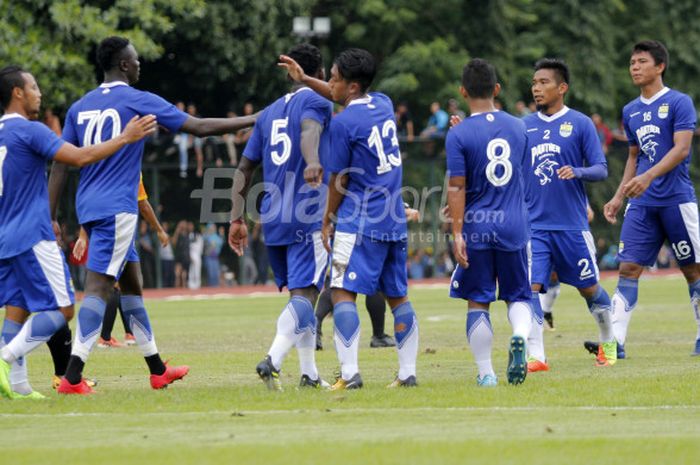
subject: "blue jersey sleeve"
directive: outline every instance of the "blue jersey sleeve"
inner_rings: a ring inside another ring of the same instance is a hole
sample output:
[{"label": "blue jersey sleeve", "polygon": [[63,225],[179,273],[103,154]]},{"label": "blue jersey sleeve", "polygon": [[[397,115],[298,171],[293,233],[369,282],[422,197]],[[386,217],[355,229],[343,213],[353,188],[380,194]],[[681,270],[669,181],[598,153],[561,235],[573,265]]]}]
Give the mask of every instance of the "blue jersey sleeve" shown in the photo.
[{"label": "blue jersey sleeve", "polygon": [[65,119],[65,125],[62,132],[61,136],[63,140],[72,144],[79,147],[78,134],[75,127],[75,119],[72,115],[72,107],[68,112]]},{"label": "blue jersey sleeve", "polygon": [[150,92],[140,92],[140,98],[137,100],[138,104],[137,112],[141,115],[153,114],[156,116],[158,124],[164,127],[174,133],[179,131],[182,126],[189,117],[187,113],[181,111],[174,105],[168,102],[162,98]]},{"label": "blue jersey sleeve", "polygon": [[352,158],[351,156],[352,152],[350,135],[345,125],[336,118],[331,121],[330,130],[332,153],[328,161],[328,169],[330,173],[339,173],[351,165]]},{"label": "blue jersey sleeve", "polygon": [[325,128],[327,126],[331,116],[331,111],[330,102],[314,94],[309,100],[308,105],[305,105],[301,117],[301,121],[308,119],[314,120],[320,124]]},{"label": "blue jersey sleeve", "polygon": [[262,133],[266,125],[261,115],[253,129],[253,132],[246,145],[243,152],[243,156],[256,163],[260,163],[262,160],[263,142],[262,137]]},{"label": "blue jersey sleeve", "polygon": [[674,132],[690,130],[692,131],[695,129],[697,121],[697,115],[692,101],[690,97],[686,95],[682,95],[682,97],[676,102],[674,110],[675,117],[674,120]]},{"label": "blue jersey sleeve", "polygon": [[446,140],[447,168],[450,177],[457,177],[466,176],[466,171],[465,156],[463,148],[455,132],[457,128],[454,128],[448,132]]},{"label": "blue jersey sleeve", "polygon": [[30,124],[29,138],[28,142],[33,152],[37,154],[44,159],[51,160],[65,142],[46,126],[39,122]]},{"label": "blue jersey sleeve", "polygon": [[602,145],[599,138],[594,124],[591,119],[586,117],[585,120],[580,137],[582,137],[580,141],[583,152],[583,157],[587,165],[590,166],[607,163],[605,156],[602,149]]}]

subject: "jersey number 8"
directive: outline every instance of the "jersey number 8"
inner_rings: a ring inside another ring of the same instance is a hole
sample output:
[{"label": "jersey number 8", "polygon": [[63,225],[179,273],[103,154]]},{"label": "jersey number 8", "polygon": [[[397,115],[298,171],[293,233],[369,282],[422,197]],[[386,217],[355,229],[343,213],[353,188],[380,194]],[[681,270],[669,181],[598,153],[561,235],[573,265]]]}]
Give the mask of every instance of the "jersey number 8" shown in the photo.
[{"label": "jersey number 8", "polygon": [[107,141],[115,138],[123,131],[119,114],[114,108],[108,108],[103,111],[99,110],[82,111],[78,113],[77,121],[79,125],[83,124],[87,119],[87,126],[84,133],[83,142],[83,146],[97,145],[103,142],[102,137],[103,128],[108,118],[112,120],[112,132],[111,137]]},{"label": "jersey number 8", "polygon": [[[509,159],[511,154],[511,150],[507,141],[501,138],[497,138],[490,141],[487,146],[486,153],[489,162],[486,167],[485,171],[487,179],[491,184],[497,187],[506,185],[511,179],[513,170],[512,165]],[[498,176],[497,169],[500,165],[502,168],[502,173]]]}]

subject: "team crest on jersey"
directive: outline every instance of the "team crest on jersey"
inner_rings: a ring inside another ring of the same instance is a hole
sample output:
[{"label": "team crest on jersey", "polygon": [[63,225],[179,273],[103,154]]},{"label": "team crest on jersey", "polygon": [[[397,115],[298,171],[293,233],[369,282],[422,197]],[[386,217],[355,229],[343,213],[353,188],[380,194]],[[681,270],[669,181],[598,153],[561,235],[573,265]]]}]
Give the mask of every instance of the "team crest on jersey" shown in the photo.
[{"label": "team crest on jersey", "polygon": [[665,119],[668,117],[669,111],[669,105],[668,103],[664,103],[659,107],[658,112],[658,117],[661,119]]},{"label": "team crest on jersey", "polygon": [[659,144],[650,137],[641,147],[642,152],[646,155],[650,162],[654,163],[656,155],[656,148]]},{"label": "team crest on jersey", "polygon": [[548,158],[543,161],[535,168],[534,173],[539,179],[540,185],[545,185],[551,182],[554,176],[556,167],[560,164],[551,159]]},{"label": "team crest on jersey", "polygon": [[495,117],[491,114],[490,113],[486,115],[486,117],[487,121],[492,122],[495,120]]},{"label": "team crest on jersey", "polygon": [[559,134],[563,137],[568,137],[572,134],[573,128],[573,124],[569,122],[565,122],[560,125],[559,132]]}]

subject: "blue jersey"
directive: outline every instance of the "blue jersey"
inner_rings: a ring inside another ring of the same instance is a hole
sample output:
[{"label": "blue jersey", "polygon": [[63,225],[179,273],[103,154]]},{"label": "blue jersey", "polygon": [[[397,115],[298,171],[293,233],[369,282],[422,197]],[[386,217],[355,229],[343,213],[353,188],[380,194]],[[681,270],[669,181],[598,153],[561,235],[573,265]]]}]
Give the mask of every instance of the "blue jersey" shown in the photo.
[{"label": "blue jersey", "polygon": [[[83,147],[104,142],[118,136],[133,117],[154,114],[157,118],[158,124],[175,133],[187,119],[188,115],[156,95],[135,89],[119,81],[103,84],[85,95],[71,106],[66,116],[63,138],[74,145]],[[76,204],[77,215],[81,224],[113,216],[119,213],[138,213],[137,198],[143,151],[145,141],[141,140],[123,147],[112,156],[99,162],[81,169]]]},{"label": "blue jersey", "polygon": [[0,259],[14,257],[26,251],[42,240],[56,241],[50,219],[46,172],[47,161],[51,160],[64,142],[42,123],[27,120],[23,117],[15,113],[4,115],[0,120]]},{"label": "blue jersey", "polygon": [[[680,131],[694,131],[698,119],[691,97],[666,87],[650,99],[646,99],[640,96],[625,106],[622,113],[624,127],[630,145],[639,147],[636,175],[640,175],[648,170],[662,159],[674,145],[674,133]],[[640,197],[631,199],[630,203],[649,206],[667,206],[696,201],[694,188],[689,176],[691,148],[683,161],[668,173],[653,180],[650,186]]]},{"label": "blue jersey", "polygon": [[263,179],[266,184],[260,207],[260,211],[266,245],[285,245],[305,241],[310,242],[310,233],[319,230],[325,205],[327,188],[325,184],[318,188],[311,187],[304,180],[303,172],[307,166],[302,154],[301,145],[302,121],[308,119],[318,122],[324,129],[320,139],[319,156],[322,163],[330,156],[330,138],[327,129],[332,116],[332,104],[307,87],[303,87],[295,92],[281,97],[265,109],[259,117],[244,151],[244,156],[254,162],[258,163],[262,162]]},{"label": "blue jersey", "polygon": [[588,230],[587,211],[587,198],[584,183],[581,179],[562,180],[558,178],[556,171],[560,168],[568,165],[575,168],[600,164],[607,164],[595,126],[589,117],[566,106],[554,115],[547,116],[539,112],[528,115],[523,120],[527,126],[528,144],[528,158],[526,180],[526,196],[532,229],[553,230]]},{"label": "blue jersey", "polygon": [[468,248],[513,251],[522,249],[527,243],[529,236],[529,227],[525,202],[522,170],[525,162],[527,140],[524,122],[502,111],[486,113],[477,113],[467,118],[448,132],[446,143],[448,176],[453,177],[466,177],[466,202],[463,231]]},{"label": "blue jersey", "polygon": [[344,197],[338,209],[336,231],[361,234],[377,241],[397,241],[407,238],[406,218],[401,195],[402,179],[402,162],[392,101],[384,94],[372,92],[367,97],[351,101],[345,109],[332,120],[330,128],[332,149],[332,156],[327,164],[330,173],[348,174],[348,182]]}]

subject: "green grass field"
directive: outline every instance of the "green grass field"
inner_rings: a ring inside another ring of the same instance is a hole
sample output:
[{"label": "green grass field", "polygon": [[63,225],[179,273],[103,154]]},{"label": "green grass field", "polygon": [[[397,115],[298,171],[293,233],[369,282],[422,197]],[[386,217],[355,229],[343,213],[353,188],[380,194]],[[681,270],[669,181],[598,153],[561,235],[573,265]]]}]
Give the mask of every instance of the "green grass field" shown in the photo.
[{"label": "green grass field", "polygon": [[[48,389],[52,367],[47,350],[43,347],[30,356],[30,375],[34,387],[50,396],[42,402],[0,400],[0,428],[4,440],[3,463],[152,464],[180,463],[341,464],[596,464],[688,464],[700,461],[700,358],[690,357],[696,329],[682,277],[648,279],[641,283],[640,302],[631,324],[627,347],[628,358],[609,369],[594,368],[593,357],[582,349],[582,340],[594,338],[598,329],[574,289],[564,288],[555,308],[556,331],[545,334],[551,372],[530,375],[524,385],[515,387],[505,384],[506,347],[510,331],[502,303],[492,308],[495,337],[494,362],[502,385],[492,390],[475,387],[476,370],[465,340],[465,304],[446,297],[446,289],[415,289],[409,292],[420,319],[421,347],[418,363],[419,389],[389,391],[384,386],[393,379],[397,365],[394,349],[369,349],[370,324],[363,306],[360,363],[365,389],[342,393],[294,389],[299,377],[296,354],[289,355],[282,374],[285,392],[268,393],[253,371],[273,338],[276,319],[285,296],[168,302],[151,300],[148,305],[161,353],[175,362],[192,365],[189,377],[158,393],[149,388],[146,367],[137,348],[94,350],[85,373],[99,380],[99,393],[87,398],[59,397]],[[331,381],[338,362],[332,349],[332,322],[324,324],[326,350],[316,353],[321,374]],[[611,292],[615,282],[605,281],[604,286]],[[119,321],[114,335],[122,336]]]}]

